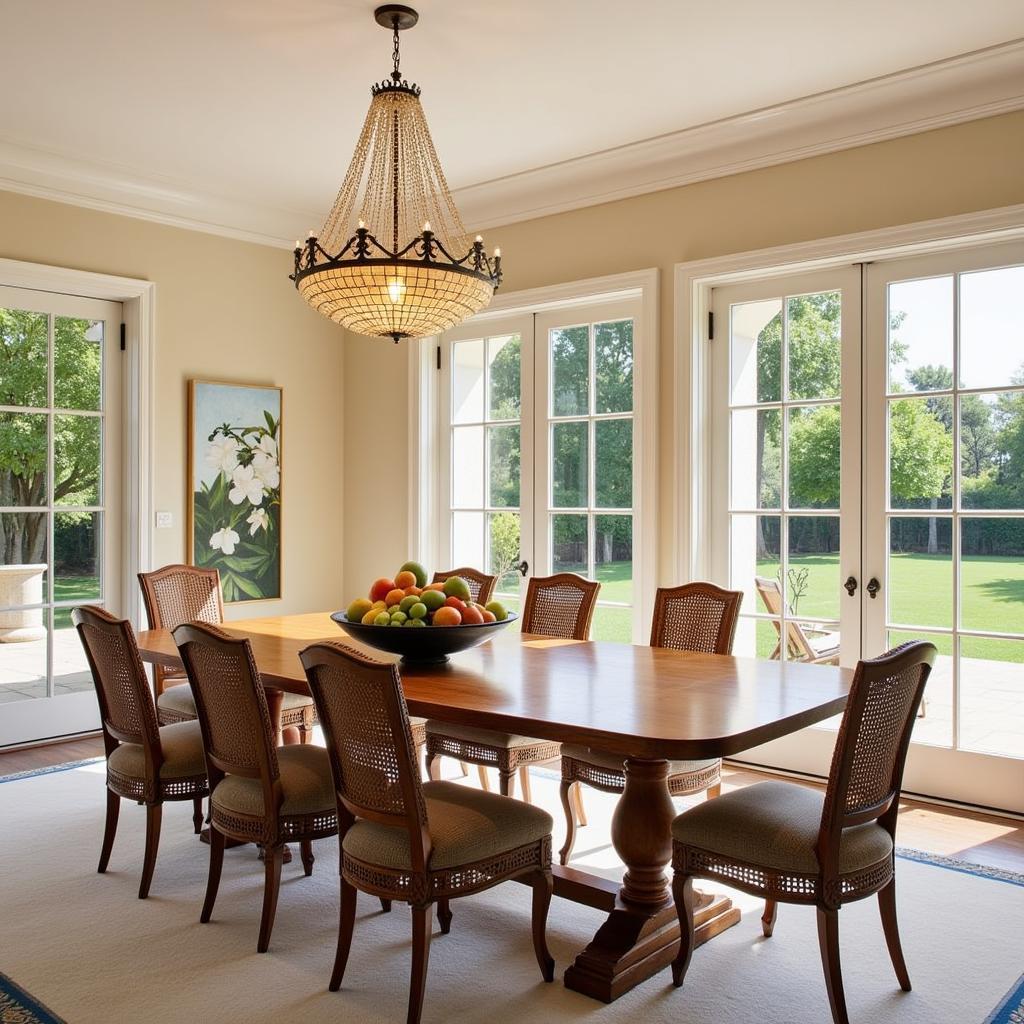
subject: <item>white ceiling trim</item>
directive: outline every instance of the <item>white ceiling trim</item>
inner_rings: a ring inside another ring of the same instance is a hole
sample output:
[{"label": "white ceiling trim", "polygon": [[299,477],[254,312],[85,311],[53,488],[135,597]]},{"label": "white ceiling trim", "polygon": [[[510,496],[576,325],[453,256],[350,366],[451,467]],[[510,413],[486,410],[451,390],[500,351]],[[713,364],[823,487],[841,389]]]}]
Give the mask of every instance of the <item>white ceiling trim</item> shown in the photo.
[{"label": "white ceiling trim", "polygon": [[[557,213],[925,131],[1024,108],[1024,38],[849,86],[502,178],[457,189],[454,193],[466,223],[476,230]],[[291,248],[296,233],[319,224],[324,211],[301,211],[209,194],[201,189],[114,166],[94,163],[0,138],[0,189],[267,245]]]}]

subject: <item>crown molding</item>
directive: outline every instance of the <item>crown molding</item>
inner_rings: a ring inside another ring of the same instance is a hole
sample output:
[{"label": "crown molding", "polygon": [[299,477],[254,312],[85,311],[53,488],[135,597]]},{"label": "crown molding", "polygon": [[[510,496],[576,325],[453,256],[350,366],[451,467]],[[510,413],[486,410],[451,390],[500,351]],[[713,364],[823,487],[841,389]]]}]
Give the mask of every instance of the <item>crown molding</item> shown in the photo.
[{"label": "crown molding", "polygon": [[[1024,38],[848,86],[497,179],[458,188],[453,192],[466,224],[477,230],[544,216],[922,132],[1024,108]],[[0,189],[265,245],[292,249],[296,224],[317,223],[323,211],[304,211],[212,194],[193,186],[0,138]]]}]

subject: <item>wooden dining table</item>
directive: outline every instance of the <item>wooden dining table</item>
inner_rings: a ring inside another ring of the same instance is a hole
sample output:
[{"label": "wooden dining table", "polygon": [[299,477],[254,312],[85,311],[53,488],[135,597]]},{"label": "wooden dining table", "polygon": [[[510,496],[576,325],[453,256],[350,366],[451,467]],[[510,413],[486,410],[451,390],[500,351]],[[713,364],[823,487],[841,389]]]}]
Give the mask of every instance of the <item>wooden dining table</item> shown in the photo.
[{"label": "wooden dining table", "polygon": [[[818,723],[844,710],[854,671],[838,667],[702,654],[600,641],[569,641],[507,631],[476,648],[454,655],[446,664],[400,666],[406,700],[411,714],[520,735],[583,744],[622,756],[627,780],[612,817],[611,841],[625,869],[621,884],[572,866],[554,866],[555,895],[607,912],[607,918],[563,975],[567,987],[608,1003],[669,964],[678,950],[679,930],[666,872],[671,856],[671,825],[675,812],[667,784],[669,761],[727,757]],[[227,633],[248,638],[266,688],[308,695],[299,652],[315,640],[342,641],[367,653],[369,649],[346,636],[326,612],[241,620],[224,624]],[[701,893],[695,907],[696,943],[704,942],[739,921],[739,911],[728,897]],[[145,661],[180,669],[181,661],[169,631],[152,629],[138,634],[139,649]],[[393,657],[370,650],[384,660]]]}]

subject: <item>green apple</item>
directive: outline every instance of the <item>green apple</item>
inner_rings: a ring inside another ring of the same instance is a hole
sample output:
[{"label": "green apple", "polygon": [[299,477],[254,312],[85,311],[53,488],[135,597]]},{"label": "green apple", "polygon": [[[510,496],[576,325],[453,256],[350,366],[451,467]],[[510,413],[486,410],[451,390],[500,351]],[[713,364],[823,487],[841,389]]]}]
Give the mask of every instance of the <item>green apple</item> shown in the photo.
[{"label": "green apple", "polygon": [[399,572],[408,571],[413,573],[416,578],[416,586],[421,588],[425,586],[427,582],[427,575],[426,571],[422,565],[415,561],[407,561],[401,567]]},{"label": "green apple", "polygon": [[445,604],[446,598],[445,594],[438,590],[424,590],[418,600],[426,607],[429,612],[435,611]]},{"label": "green apple", "polygon": [[508,612],[502,603],[498,601],[491,601],[484,607],[494,615],[496,620],[502,621],[508,618]]},{"label": "green apple", "polygon": [[471,600],[471,593],[468,584],[463,578],[456,576],[452,576],[447,579],[444,584],[444,594],[448,597],[455,597],[465,601]]}]

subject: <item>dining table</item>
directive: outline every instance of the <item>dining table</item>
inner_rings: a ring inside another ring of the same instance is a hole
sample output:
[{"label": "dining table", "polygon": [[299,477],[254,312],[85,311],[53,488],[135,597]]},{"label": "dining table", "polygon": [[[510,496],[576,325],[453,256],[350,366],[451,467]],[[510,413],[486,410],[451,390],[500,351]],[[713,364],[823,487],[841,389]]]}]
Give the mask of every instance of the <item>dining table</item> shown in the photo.
[{"label": "dining table", "polygon": [[[611,820],[611,841],[625,871],[620,883],[571,865],[553,865],[554,895],[603,911],[606,919],[563,974],[566,987],[609,1003],[668,965],[679,950],[679,928],[666,871],[672,855],[671,824],[676,812],[667,785],[670,761],[729,757],[823,721],[844,710],[854,672],[842,667],[696,653],[611,642],[565,640],[507,630],[479,646],[456,654],[443,664],[399,664],[405,698],[410,714],[519,735],[587,745],[622,757],[626,781]],[[314,641],[339,641],[385,660],[398,660],[350,639],[326,612],[235,620],[222,625],[227,634],[248,638],[265,689],[308,695],[309,691],[298,653]],[[701,892],[695,902],[695,942],[700,945],[738,922],[741,913],[728,896]],[[141,631],[137,641],[143,661],[180,669],[182,663],[169,630]]]}]

